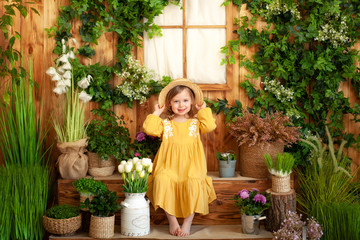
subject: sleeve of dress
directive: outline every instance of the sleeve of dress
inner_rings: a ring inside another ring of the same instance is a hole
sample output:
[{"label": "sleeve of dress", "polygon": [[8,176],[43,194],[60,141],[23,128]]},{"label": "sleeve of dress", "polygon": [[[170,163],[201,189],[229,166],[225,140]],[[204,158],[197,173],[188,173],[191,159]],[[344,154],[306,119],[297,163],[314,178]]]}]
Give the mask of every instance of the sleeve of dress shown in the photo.
[{"label": "sleeve of dress", "polygon": [[199,121],[199,129],[201,134],[213,131],[216,127],[215,120],[212,114],[212,112],[210,108],[206,107],[198,111],[197,116],[197,117]]},{"label": "sleeve of dress", "polygon": [[148,135],[159,137],[161,137],[164,128],[163,121],[161,118],[153,114],[149,114],[146,118],[143,124],[143,126],[144,132]]}]

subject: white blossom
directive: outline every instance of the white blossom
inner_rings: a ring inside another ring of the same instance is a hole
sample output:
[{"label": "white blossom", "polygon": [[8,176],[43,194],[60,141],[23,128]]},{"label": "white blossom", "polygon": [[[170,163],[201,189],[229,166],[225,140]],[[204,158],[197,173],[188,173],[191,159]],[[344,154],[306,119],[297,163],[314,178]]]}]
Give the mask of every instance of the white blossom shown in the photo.
[{"label": "white blossom", "polygon": [[71,71],[67,71],[63,74],[63,78],[67,79],[71,79],[72,78],[71,74],[72,76]]},{"label": "white blossom", "polygon": [[80,91],[79,98],[79,99],[85,103],[91,100],[92,98],[92,96],[88,94],[84,91],[82,91],[81,93]]},{"label": "white blossom", "polygon": [[118,170],[121,174],[122,173],[125,171],[125,165],[121,164],[118,166]]},{"label": "white blossom", "polygon": [[[90,83],[90,81],[88,77],[85,77],[83,78],[77,83],[80,88],[85,89],[89,87]],[[88,76],[90,76],[89,74]]]},{"label": "white blossom", "polygon": [[59,86],[53,89],[53,90],[56,94],[60,95],[64,93],[66,93],[66,87],[59,87]]},{"label": "white blossom", "polygon": [[67,70],[71,70],[72,69],[72,65],[68,62],[67,62],[63,64],[62,67],[63,69]]},{"label": "white blossom", "polygon": [[46,74],[47,74],[52,77],[56,74],[57,74],[57,72],[55,68],[53,67],[49,67],[46,72]]}]

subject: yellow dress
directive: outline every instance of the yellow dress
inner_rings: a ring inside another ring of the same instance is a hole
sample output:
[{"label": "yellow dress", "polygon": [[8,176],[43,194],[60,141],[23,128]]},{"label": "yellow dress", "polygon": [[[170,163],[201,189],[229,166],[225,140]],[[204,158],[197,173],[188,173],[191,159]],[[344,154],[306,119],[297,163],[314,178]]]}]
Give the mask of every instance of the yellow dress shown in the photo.
[{"label": "yellow dress", "polygon": [[148,115],[143,125],[144,131],[149,135],[162,137],[162,143],[154,160],[153,171],[148,180],[149,188],[147,192],[147,196],[156,210],[159,207],[163,209],[170,214],[180,218],[184,218],[195,212],[202,214],[209,214],[209,209],[208,204],[217,198],[213,186],[211,177],[207,177],[207,169],[206,160],[202,143],[200,138],[200,134],[210,132],[216,128],[215,120],[212,115],[210,108],[205,108],[198,111],[197,118],[190,119],[185,122],[176,122],[166,119],[164,120],[157,116],[152,114]]}]

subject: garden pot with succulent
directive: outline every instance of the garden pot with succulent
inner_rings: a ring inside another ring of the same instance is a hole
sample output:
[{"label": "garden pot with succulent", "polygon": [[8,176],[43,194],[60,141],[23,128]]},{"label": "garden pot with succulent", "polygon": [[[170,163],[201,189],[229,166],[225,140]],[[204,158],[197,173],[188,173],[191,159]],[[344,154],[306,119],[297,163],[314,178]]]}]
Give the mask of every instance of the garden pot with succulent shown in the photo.
[{"label": "garden pot with succulent", "polygon": [[87,128],[88,143],[89,169],[88,171],[91,176],[108,176],[112,175],[117,165],[116,161],[125,158],[128,154],[130,146],[130,137],[128,129],[125,125],[125,122],[112,111],[111,110],[95,109],[91,112],[96,116],[102,119],[93,119],[89,124]]},{"label": "garden pot with succulent", "polygon": [[90,226],[89,231],[89,236],[95,238],[110,238],[114,236],[115,217],[115,213],[119,208],[117,201],[120,198],[116,196],[116,192],[105,190],[106,191],[99,190],[92,200],[86,199],[84,203],[80,206],[88,208],[91,214]]},{"label": "garden pot with succulent", "polygon": [[43,225],[46,231],[53,234],[60,235],[71,235],[75,233],[81,226],[81,214],[78,207],[74,206],[70,206],[65,204],[61,205],[57,205],[47,210],[45,215],[43,217]]},{"label": "garden pot with succulent", "polygon": [[218,162],[219,169],[219,173],[220,177],[225,177],[223,178],[229,177],[233,177],[235,176],[236,160],[237,162],[236,156],[233,151],[229,151],[225,152],[217,152],[216,155]]},{"label": "garden pot with succulent", "polygon": [[240,153],[240,171],[242,176],[257,178],[267,178],[269,174],[267,167],[264,161],[264,154],[268,153],[273,158],[275,158],[276,154],[284,152],[284,145],[289,145],[298,141],[300,135],[299,128],[292,125],[290,118],[282,114],[281,112],[269,113],[264,117],[262,117],[258,114],[251,113],[247,111],[244,111],[243,116],[235,118],[234,122],[229,123],[230,133],[236,140],[238,142]]}]

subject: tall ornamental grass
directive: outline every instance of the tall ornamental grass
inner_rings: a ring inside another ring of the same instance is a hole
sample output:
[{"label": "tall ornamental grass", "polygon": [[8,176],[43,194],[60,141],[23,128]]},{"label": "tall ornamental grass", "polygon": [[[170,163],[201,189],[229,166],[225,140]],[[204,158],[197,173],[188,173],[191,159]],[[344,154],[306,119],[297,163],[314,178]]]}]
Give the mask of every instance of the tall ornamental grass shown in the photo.
[{"label": "tall ornamental grass", "polygon": [[44,236],[44,231],[42,221],[42,217],[46,210],[49,193],[49,186],[50,172],[47,166],[30,166],[9,165],[0,169],[1,182],[0,187],[0,198],[1,202],[0,207],[0,240],[11,239],[18,240],[37,239],[41,240]]},{"label": "tall ornamental grass", "polygon": [[4,93],[0,101],[0,146],[4,161],[6,165],[16,164],[19,165],[39,165],[45,162],[44,160],[46,152],[43,148],[45,143],[44,138],[48,130],[43,131],[42,110],[38,111],[39,115],[37,115],[36,102],[35,103],[34,83],[31,78],[31,71],[30,69],[29,80],[21,79],[18,81],[12,81],[11,86],[8,86],[8,90]]},{"label": "tall ornamental grass", "polygon": [[356,203],[354,204],[338,203],[330,204],[318,203],[314,206],[312,214],[318,221],[321,225],[324,232],[324,236],[320,239],[327,240],[360,240],[360,205]]}]

